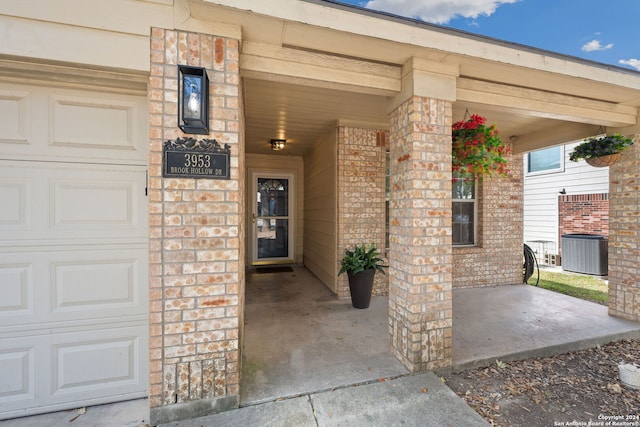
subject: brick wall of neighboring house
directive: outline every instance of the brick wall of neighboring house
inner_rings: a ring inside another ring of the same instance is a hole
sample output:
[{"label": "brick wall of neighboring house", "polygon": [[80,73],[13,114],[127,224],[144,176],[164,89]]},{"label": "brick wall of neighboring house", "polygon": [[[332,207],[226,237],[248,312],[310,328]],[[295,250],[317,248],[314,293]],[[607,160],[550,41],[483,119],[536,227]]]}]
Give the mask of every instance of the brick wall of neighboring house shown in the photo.
[{"label": "brick wall of neighboring house", "polygon": [[558,196],[559,230],[559,253],[561,253],[561,236],[565,234],[575,233],[609,235],[609,197],[608,193],[596,194],[564,195]]},{"label": "brick wall of neighboring house", "polygon": [[[149,82],[150,156],[149,164],[150,260],[150,374],[149,397],[152,422],[171,419],[170,405],[183,404],[205,399],[217,400],[216,405],[230,407],[238,405],[240,360],[239,351],[244,293],[244,233],[241,221],[244,215],[243,145],[241,141],[242,114],[240,103],[240,82],[238,69],[239,41],[199,34],[153,28],[151,36],[151,74]],[[212,138],[231,147],[230,180],[162,178],[162,145],[164,140],[185,136],[177,126],[177,63],[206,67],[210,82],[210,135],[194,135],[197,139]]]},{"label": "brick wall of neighboring house", "polygon": [[523,166],[522,155],[512,155],[508,158],[510,174],[508,178],[497,177],[480,180],[478,186],[478,218],[477,245],[473,247],[453,247],[453,288],[517,284],[522,282],[523,222]]},{"label": "brick wall of neighboring house", "polygon": [[[339,127],[338,134],[338,254],[341,259],[346,248],[352,248],[355,244],[374,243],[382,254],[385,249],[385,189],[386,153],[388,145],[388,131],[363,128]],[[373,295],[386,295],[388,291],[388,277],[376,272]],[[339,276],[337,292],[339,298],[350,298],[347,275]]]},{"label": "brick wall of neighboring house", "polygon": [[640,146],[640,135],[635,135],[635,145],[624,151],[621,160],[610,167],[610,186],[609,190],[610,202],[609,210],[610,214],[608,253],[609,265],[608,273],[609,285],[609,314],[635,321],[640,321]]}]

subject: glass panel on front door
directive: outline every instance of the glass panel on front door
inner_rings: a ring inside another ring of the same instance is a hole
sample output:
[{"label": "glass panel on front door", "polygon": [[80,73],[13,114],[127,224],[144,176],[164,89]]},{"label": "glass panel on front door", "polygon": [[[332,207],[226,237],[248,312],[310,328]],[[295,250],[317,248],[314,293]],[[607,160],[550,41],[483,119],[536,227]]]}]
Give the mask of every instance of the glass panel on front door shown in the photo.
[{"label": "glass panel on front door", "polygon": [[289,180],[285,178],[257,178],[257,218],[256,216],[257,256],[258,260],[277,258],[287,258],[289,254]]}]

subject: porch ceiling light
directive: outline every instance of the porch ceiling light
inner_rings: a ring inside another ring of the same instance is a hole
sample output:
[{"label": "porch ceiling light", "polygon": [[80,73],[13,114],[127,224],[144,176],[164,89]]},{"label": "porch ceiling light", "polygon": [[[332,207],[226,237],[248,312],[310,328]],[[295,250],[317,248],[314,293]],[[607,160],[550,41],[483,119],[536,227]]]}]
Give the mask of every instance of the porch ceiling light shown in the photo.
[{"label": "porch ceiling light", "polygon": [[273,151],[279,151],[284,149],[286,143],[286,139],[271,139],[270,141],[271,147]]},{"label": "porch ceiling light", "polygon": [[178,91],[178,125],[185,133],[192,134],[209,134],[209,108],[208,91],[209,81],[205,68],[184,66],[179,66]]}]

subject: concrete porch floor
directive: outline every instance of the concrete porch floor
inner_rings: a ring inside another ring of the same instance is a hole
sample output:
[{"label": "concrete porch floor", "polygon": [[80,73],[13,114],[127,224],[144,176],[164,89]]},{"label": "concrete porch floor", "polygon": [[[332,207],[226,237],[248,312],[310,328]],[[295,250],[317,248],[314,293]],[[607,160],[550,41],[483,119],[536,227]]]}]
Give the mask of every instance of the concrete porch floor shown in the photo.
[{"label": "concrete porch floor", "polygon": [[248,273],[246,287],[244,344],[240,401],[241,405],[253,404],[281,397],[290,397],[378,379],[403,375],[409,373],[389,351],[388,312],[388,299],[384,297],[373,297],[369,309],[364,310],[352,308],[350,300],[338,300],[333,293],[305,268],[295,268],[293,273]]},{"label": "concrete porch floor", "polygon": [[608,307],[529,285],[513,285],[496,287],[460,289],[453,291],[453,371],[460,371],[475,367],[488,366],[497,359],[504,361],[548,356],[593,347],[624,338],[633,339],[640,338],[640,323],[608,316]]},{"label": "concrete porch floor", "polygon": [[[349,300],[339,300],[305,268],[295,268],[294,272],[284,273],[248,274],[246,288],[244,356],[241,378],[241,405],[247,408],[219,415],[214,421],[192,420],[198,425],[222,425],[265,408],[267,417],[279,413],[281,418],[288,416],[281,405],[269,408],[276,403],[258,404],[300,395],[338,397],[340,393],[355,393],[379,383],[380,378],[397,378],[399,382],[411,380],[409,373],[389,351],[388,320],[388,297],[373,297],[370,308],[363,310],[353,309]],[[453,290],[453,363],[455,371],[495,363],[495,359],[508,360],[550,355],[590,347],[622,338],[640,338],[640,324],[608,316],[606,307],[530,286],[515,285],[498,287]],[[86,408],[88,413],[74,419],[73,426],[133,426],[143,424],[148,418],[147,400],[139,400]],[[0,422],[4,427],[68,426],[74,412],[64,412],[22,418]],[[370,383],[362,388],[349,386]],[[384,383],[396,385],[395,380]],[[443,407],[437,404],[432,411]],[[465,406],[462,401],[453,404]],[[174,425],[192,425],[187,422]]]},{"label": "concrete porch floor", "polygon": [[[241,380],[241,406],[349,385],[405,375],[409,373],[389,351],[388,297],[373,297],[370,308],[362,310],[352,308],[350,300],[339,300],[305,268],[295,268],[294,273],[249,273],[246,288],[244,356]],[[453,371],[492,364],[497,358],[503,361],[545,356],[591,347],[623,338],[640,338],[640,324],[608,316],[607,307],[531,286],[516,285],[484,288],[456,289],[453,293]]]}]

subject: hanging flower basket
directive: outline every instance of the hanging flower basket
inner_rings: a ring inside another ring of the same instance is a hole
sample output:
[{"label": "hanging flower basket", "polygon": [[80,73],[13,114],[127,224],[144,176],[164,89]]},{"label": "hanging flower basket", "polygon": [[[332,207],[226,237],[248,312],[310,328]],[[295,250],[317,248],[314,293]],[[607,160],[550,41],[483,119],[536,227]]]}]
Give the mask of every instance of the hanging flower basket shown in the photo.
[{"label": "hanging flower basket", "polygon": [[614,164],[621,158],[621,152],[633,144],[633,140],[617,133],[614,134],[589,138],[574,148],[569,157],[571,161],[576,162],[584,158],[588,164],[595,167],[606,167]]},{"label": "hanging flower basket", "polygon": [[607,167],[612,165],[616,163],[621,157],[621,153],[617,153],[613,154],[599,157],[594,157],[585,159],[588,164],[594,167]]},{"label": "hanging flower basket", "polygon": [[486,126],[486,119],[478,115],[472,115],[467,119],[455,122],[452,128],[452,172],[460,174],[472,174],[477,178],[483,176],[490,177],[495,175],[508,176],[507,162],[506,158],[510,152],[510,147],[502,142],[494,125]]}]

